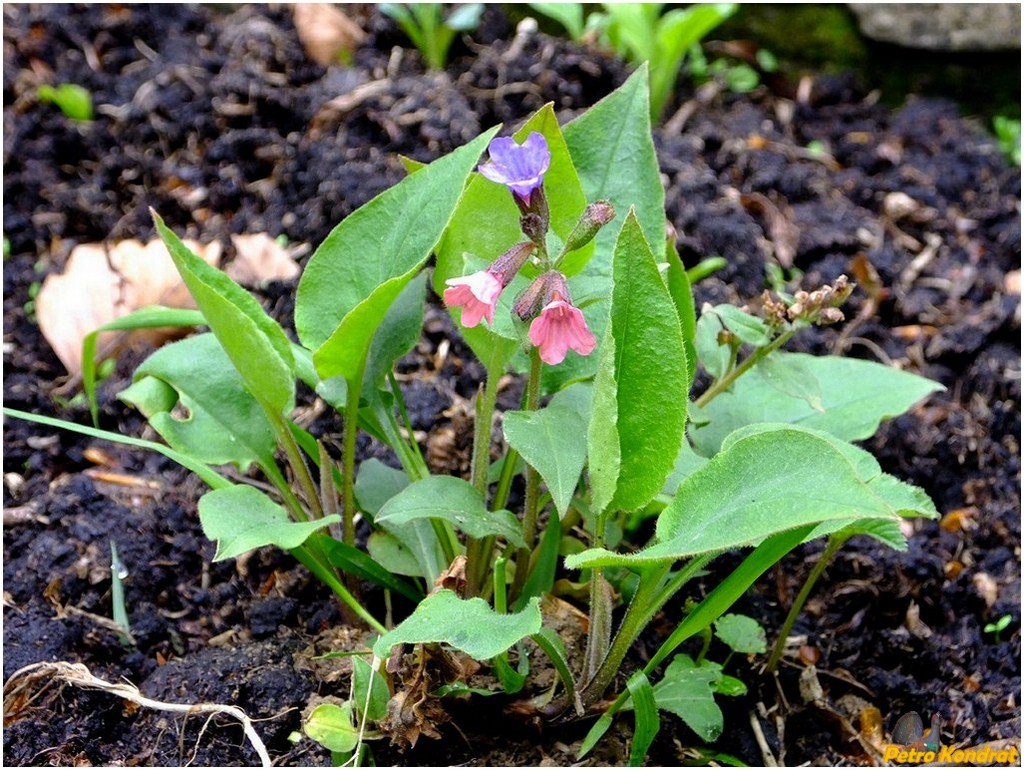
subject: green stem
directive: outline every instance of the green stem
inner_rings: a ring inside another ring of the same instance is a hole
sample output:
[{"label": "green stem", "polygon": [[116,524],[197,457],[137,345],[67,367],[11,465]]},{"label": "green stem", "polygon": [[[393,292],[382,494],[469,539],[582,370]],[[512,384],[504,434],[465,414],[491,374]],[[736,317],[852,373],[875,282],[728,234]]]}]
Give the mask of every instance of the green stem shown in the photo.
[{"label": "green stem", "polygon": [[633,643],[654,614],[660,607],[654,601],[660,591],[662,582],[670,570],[671,564],[653,566],[642,575],[638,588],[623,617],[618,630],[604,658],[593,677],[584,686],[580,693],[580,698],[584,708],[588,708],[599,700],[620,670],[621,664]]},{"label": "green stem", "polygon": [[500,474],[492,501],[492,510],[500,510],[504,509],[507,503],[512,481],[515,476],[515,471],[519,458],[518,452],[510,446],[503,460]]},{"label": "green stem", "polygon": [[343,465],[342,469],[343,505],[342,515],[343,519],[343,542],[349,545],[355,545],[355,498],[354,489],[356,442],[358,431],[359,402],[367,356],[364,352],[353,377],[346,378],[347,386],[344,424]]},{"label": "green stem", "polygon": [[[540,476],[534,468],[527,463],[523,526],[523,535],[525,546],[518,551],[516,559],[516,569],[513,585],[513,594],[518,595],[524,585],[529,572],[529,565],[536,538]],[[542,364],[537,347],[531,350],[531,366],[527,388],[527,399],[526,410],[535,411],[539,408]]]},{"label": "green stem", "polygon": [[360,618],[366,622],[369,626],[382,635],[388,630],[372,616],[352,595],[342,584],[332,570],[324,565],[306,546],[300,546],[289,551],[315,575],[330,587],[335,594]]},{"label": "green stem", "polygon": [[[313,481],[307,464],[293,434],[283,417],[267,410],[267,415],[272,415],[271,420],[280,441],[302,491],[315,519],[323,518],[323,512],[319,497],[319,493]],[[294,512],[303,520],[307,520],[307,516],[295,499],[296,508]],[[286,495],[286,500],[295,496],[289,491]],[[283,488],[288,488],[286,483]]]},{"label": "green stem", "polygon": [[766,665],[766,671],[773,672],[776,668],[783,655],[788,637],[814,586],[836,554],[850,537],[833,535],[829,538],[825,549],[812,569],[795,599],[784,622],[779,630],[777,639]]},{"label": "green stem", "polygon": [[[487,505],[492,426],[500,374],[491,367],[487,367],[485,385],[478,391],[475,407],[473,453],[471,467],[471,478],[474,486]],[[468,589],[471,596],[479,595],[484,589],[494,544],[494,537],[475,538],[469,537],[466,544]]]},{"label": "green stem", "polygon": [[[406,452],[410,464],[416,467],[418,474],[413,479],[424,478],[430,474],[419,445],[414,436],[414,432],[402,393],[393,373],[389,371],[387,375],[389,384],[397,404],[405,426],[408,438],[399,442]],[[395,435],[402,440],[402,435],[392,413],[390,413],[395,430]]]},{"label": "green stem", "polygon": [[729,389],[736,380],[765,357],[779,348],[795,335],[796,331],[791,329],[783,333],[768,344],[756,350],[741,363],[730,371],[719,380],[712,384],[694,403],[699,407],[703,407],[716,397]]}]

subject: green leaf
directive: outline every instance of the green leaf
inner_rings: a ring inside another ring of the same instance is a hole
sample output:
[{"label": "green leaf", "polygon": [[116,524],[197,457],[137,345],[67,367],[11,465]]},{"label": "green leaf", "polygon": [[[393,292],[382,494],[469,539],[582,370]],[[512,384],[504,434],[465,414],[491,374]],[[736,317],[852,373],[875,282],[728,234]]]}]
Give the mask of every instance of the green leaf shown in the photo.
[{"label": "green leaf", "polygon": [[525,637],[539,632],[542,621],[538,598],[534,598],[527,607],[518,613],[502,614],[495,612],[483,599],[477,598],[466,600],[460,598],[451,590],[441,590],[429,596],[417,606],[414,612],[394,629],[378,639],[373,648],[374,654],[381,659],[387,659],[394,644],[436,642],[445,643],[478,660],[489,659],[508,649]]},{"label": "green leaf", "polygon": [[[447,566],[435,533],[429,522],[425,520],[415,520],[402,525],[391,522],[386,525],[387,532],[373,532],[368,541],[367,548],[374,560],[396,574],[422,577],[430,583]],[[376,521],[376,516],[382,507],[411,483],[404,471],[388,467],[374,457],[361,463],[358,472],[355,487],[356,498],[360,508]]]},{"label": "green leaf", "polygon": [[156,227],[184,281],[208,324],[250,392],[269,411],[279,416],[293,407],[295,388],[294,361],[290,342],[281,327],[268,316],[256,300],[221,271],[211,266],[190,251],[155,212],[151,211]]},{"label": "green leaf", "polygon": [[423,265],[440,238],[462,194],[465,181],[497,129],[492,129],[463,147],[421,169],[358,209],[334,228],[309,261],[298,287],[295,318],[297,331],[304,346],[315,350],[314,362],[322,378],[339,375],[353,378],[387,309]]},{"label": "green leaf", "polygon": [[200,520],[204,533],[209,539],[217,541],[216,561],[234,557],[260,547],[272,545],[288,550],[299,547],[316,531],[341,520],[339,515],[330,515],[313,521],[303,522],[291,521],[283,508],[257,489],[238,485],[205,493],[198,503]]},{"label": "green leaf", "polygon": [[178,309],[159,306],[152,306],[142,308],[99,327],[83,337],[82,356],[82,368],[83,390],[87,398],[94,426],[98,426],[98,405],[96,399],[96,351],[99,333],[110,331],[123,331],[143,328],[188,327],[205,325],[206,321],[200,311]]},{"label": "green leaf", "polygon": [[654,689],[643,671],[636,671],[627,682],[633,706],[635,723],[634,734],[630,749],[629,766],[640,767],[644,765],[646,753],[660,728],[660,722]]},{"label": "green leaf", "polygon": [[691,284],[686,271],[679,257],[673,239],[668,239],[666,246],[667,272],[666,278],[669,291],[679,317],[688,366],[688,377],[685,390],[688,393],[696,372],[697,357],[695,344],[696,328],[696,320],[695,307]]},{"label": "green leaf", "polygon": [[323,703],[313,709],[303,726],[306,735],[332,752],[352,752],[359,743],[359,732],[353,720],[353,704],[347,701],[341,706],[331,703]]},{"label": "green leaf", "polygon": [[767,649],[766,637],[764,629],[755,619],[739,614],[725,614],[714,623],[715,634],[720,640],[736,652],[743,653],[765,653]]},{"label": "green leaf", "polygon": [[669,99],[677,81],[683,58],[688,50],[712,30],[732,15],[738,6],[734,4],[718,4],[709,3],[694,5],[686,9],[671,10],[663,16],[657,26],[657,52],[652,62],[651,83],[651,115],[656,118],[660,116]]},{"label": "green leaf", "polygon": [[410,480],[404,471],[390,467],[374,457],[362,462],[359,467],[354,488],[355,496],[360,508],[374,518],[386,502],[410,485]]},{"label": "green leaf", "polygon": [[690,445],[688,439],[684,437],[671,472],[662,489],[663,494],[671,496],[675,495],[682,481],[706,465],[709,459],[696,454]]},{"label": "green leaf", "polygon": [[67,430],[94,438],[145,449],[162,454],[187,469],[195,473],[209,486],[214,489],[227,488],[231,486],[231,482],[204,463],[190,456],[159,443],[81,425],[63,420],[25,412],[4,407],[3,411],[4,415],[48,426]]},{"label": "green leaf", "polygon": [[421,519],[437,519],[446,521],[472,537],[478,538],[490,535],[500,535],[509,542],[519,546],[523,545],[521,523],[508,511],[489,512],[481,494],[468,482],[460,478],[448,476],[431,476],[412,483],[382,506],[375,519],[376,524],[387,529]]},{"label": "green leaf", "polygon": [[820,386],[820,410],[811,405],[806,398],[789,395],[766,378],[759,366],[739,378],[731,390],[720,395],[707,404],[703,413],[710,423],[690,431],[695,448],[700,454],[713,455],[728,434],[745,425],[767,421],[792,423],[825,431],[847,441],[861,440],[873,436],[881,421],[901,414],[931,393],[945,389],[941,385],[923,377],[869,361],[831,356],[818,357],[795,353],[772,353],[778,359],[774,367],[783,367],[792,363],[815,378]]},{"label": "green leaf", "polygon": [[713,313],[703,313],[697,321],[694,341],[697,355],[700,362],[711,377],[716,380],[721,378],[728,371],[731,354],[729,345],[719,343],[718,337],[724,328],[720,317]]},{"label": "green leaf", "polygon": [[557,572],[561,539],[561,520],[555,516],[550,516],[540,543],[531,562],[531,569],[514,606],[517,610],[522,608],[530,598],[551,592]]},{"label": "green leaf", "polygon": [[740,340],[745,343],[756,346],[762,346],[768,344],[771,340],[771,335],[763,320],[749,314],[732,305],[722,304],[707,311],[718,315],[725,327],[730,331]]},{"label": "green leaf", "polygon": [[544,15],[556,20],[568,31],[572,40],[579,41],[583,35],[584,27],[583,5],[579,3],[529,3],[530,7]]},{"label": "green leaf", "polygon": [[459,4],[445,20],[445,25],[451,29],[457,31],[474,31],[479,24],[484,8],[484,4],[480,3]]},{"label": "green leaf", "polygon": [[402,595],[414,602],[418,602],[423,598],[423,594],[414,588],[407,582],[396,577],[393,572],[380,564],[373,558],[357,548],[323,533],[315,533],[309,537],[331,565],[347,573],[376,584],[384,588]]},{"label": "green leaf", "polygon": [[737,678],[723,674],[716,682],[712,684],[713,691],[717,694],[733,697],[745,695],[748,691],[747,685]]},{"label": "green leaf", "polygon": [[353,703],[358,712],[369,722],[380,722],[387,716],[387,705],[390,698],[389,689],[385,680],[363,657],[353,657]]},{"label": "green leaf", "polygon": [[[564,127],[565,140],[587,201],[608,200],[616,210],[616,218],[600,230],[593,241],[594,253],[584,270],[571,285],[575,303],[593,302],[584,309],[588,324],[597,339],[603,339],[608,322],[609,302],[612,291],[612,265],[617,236],[628,212],[632,206],[648,243],[664,243],[664,195],[657,158],[653,145],[648,105],[648,67],[644,63],[624,84]],[[592,355],[587,357],[571,356],[558,367],[545,367],[544,383],[547,390],[556,390],[564,384],[592,376],[597,368],[598,358]]]},{"label": "green leaf", "polygon": [[510,411],[505,413],[503,419],[503,429],[506,440],[529,464],[535,468],[547,485],[560,516],[564,517],[580,477],[586,457],[585,435],[587,424],[577,412],[567,407],[549,406],[535,411]]},{"label": "green leaf", "polygon": [[934,508],[923,492],[882,473],[871,454],[824,434],[793,426],[770,424],[728,443],[709,463],[683,481],[674,499],[658,518],[655,544],[627,556],[595,548],[566,558],[566,566],[572,569],[611,565],[638,566],[755,544],[778,532],[831,521],[847,524],[860,519],[894,519],[901,515],[934,515]]},{"label": "green leaf", "polygon": [[393,371],[395,363],[410,351],[420,338],[423,326],[423,309],[427,274],[422,273],[410,281],[391,305],[375,333],[369,350],[364,378],[363,392],[368,391],[383,384],[388,373]]},{"label": "green leaf", "polygon": [[[158,349],[136,369],[134,384],[118,394],[121,400],[139,409],[169,445],[204,462],[214,464],[234,463],[244,472],[253,461],[266,466],[273,465],[276,446],[275,432],[262,407],[245,387],[243,380],[214,334],[207,333],[190,337]],[[175,409],[179,403],[188,413],[183,417],[177,416]]]},{"label": "green leaf", "polygon": [[532,635],[531,639],[545,652],[555,669],[566,691],[566,696],[574,705],[577,709],[578,713],[582,714],[582,706],[577,700],[575,682],[569,662],[564,643],[558,633],[551,628],[545,626],[536,634]]},{"label": "green leaf", "polygon": [[804,401],[815,411],[824,413],[825,409],[822,399],[821,384],[805,362],[786,356],[777,355],[770,355],[758,362],[757,368],[761,376],[767,384],[786,395]]},{"label": "green leaf", "polygon": [[721,710],[714,700],[712,685],[720,676],[720,668],[704,665],[698,666],[687,655],[677,655],[666,669],[663,679],[654,688],[654,696],[660,709],[677,715],[703,740],[709,742],[716,740],[721,734],[724,722]]},{"label": "green leaf", "polygon": [[67,118],[81,122],[87,122],[93,120],[93,105],[92,94],[85,88],[76,84],[64,83],[55,87],[45,84],[39,86],[37,90],[37,98],[41,101],[55,104]]},{"label": "green leaf", "polygon": [[[609,423],[614,425],[618,442],[618,474],[609,508],[630,511],[646,505],[662,488],[682,441],[686,409],[687,362],[678,315],[635,214],[629,212],[616,247],[610,324],[603,345],[614,339],[614,358],[602,354],[601,367],[613,366],[613,373],[603,372],[598,374],[588,449],[591,463],[600,470],[615,465],[615,447],[609,447]],[[614,380],[615,408],[611,410],[608,389]]]}]

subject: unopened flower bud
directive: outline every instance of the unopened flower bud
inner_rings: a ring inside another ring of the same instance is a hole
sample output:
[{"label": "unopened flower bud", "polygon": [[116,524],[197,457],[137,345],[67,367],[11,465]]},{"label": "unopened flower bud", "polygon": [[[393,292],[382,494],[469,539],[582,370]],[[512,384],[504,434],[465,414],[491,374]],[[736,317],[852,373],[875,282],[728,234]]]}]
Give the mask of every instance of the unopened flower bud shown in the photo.
[{"label": "unopened flower bud", "polygon": [[486,270],[497,277],[503,288],[508,285],[523,266],[536,247],[533,242],[522,242],[509,249],[495,260]]},{"label": "unopened flower bud", "polygon": [[563,252],[567,253],[583,247],[593,239],[602,227],[612,221],[615,216],[615,209],[607,200],[600,200],[588,205],[566,240]]},{"label": "unopened flower bud", "polygon": [[819,324],[823,325],[841,322],[845,319],[844,314],[838,308],[830,307],[822,310],[819,319]]},{"label": "unopened flower bud", "polygon": [[547,229],[542,219],[538,214],[530,212],[522,215],[520,218],[520,224],[521,230],[533,243],[542,244],[545,240]]}]

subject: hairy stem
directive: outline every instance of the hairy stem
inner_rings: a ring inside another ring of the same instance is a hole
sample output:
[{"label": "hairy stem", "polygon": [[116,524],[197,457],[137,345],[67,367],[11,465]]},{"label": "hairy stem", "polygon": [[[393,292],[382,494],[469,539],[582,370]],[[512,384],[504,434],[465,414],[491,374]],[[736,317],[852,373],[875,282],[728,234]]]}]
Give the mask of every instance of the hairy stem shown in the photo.
[{"label": "hairy stem", "polygon": [[[525,546],[518,551],[516,561],[516,569],[513,587],[513,594],[518,595],[524,585],[529,572],[529,565],[536,538],[540,476],[532,466],[527,465],[523,525],[523,535]],[[531,366],[527,389],[527,411],[534,411],[539,408],[542,364],[538,349],[531,349]]]},{"label": "hairy stem", "polygon": [[353,377],[347,379],[347,387],[344,423],[343,465],[342,469],[343,503],[343,542],[349,545],[355,545],[355,498],[354,489],[356,442],[358,431],[358,423],[359,403],[367,355],[364,354]]},{"label": "hairy stem", "polygon": [[766,671],[773,672],[776,668],[784,653],[786,642],[798,617],[818,580],[835,555],[850,537],[833,534],[829,538],[825,549],[812,569],[795,599],[778,633],[777,639],[766,665]]},{"label": "hairy stem", "polygon": [[[309,468],[295,439],[284,418],[279,415],[273,415],[271,419],[286,456],[314,518],[318,519],[324,516],[317,488],[312,479]],[[294,512],[298,516],[300,521],[309,518],[299,504]],[[295,496],[289,491],[285,495],[286,501]],[[267,409],[267,415],[273,414]]]},{"label": "hairy stem", "polygon": [[741,363],[726,374],[719,380],[711,385],[694,403],[699,407],[704,407],[717,396],[729,389],[736,380],[765,357],[779,348],[795,335],[796,330],[791,329],[783,333],[768,344],[756,350]]}]

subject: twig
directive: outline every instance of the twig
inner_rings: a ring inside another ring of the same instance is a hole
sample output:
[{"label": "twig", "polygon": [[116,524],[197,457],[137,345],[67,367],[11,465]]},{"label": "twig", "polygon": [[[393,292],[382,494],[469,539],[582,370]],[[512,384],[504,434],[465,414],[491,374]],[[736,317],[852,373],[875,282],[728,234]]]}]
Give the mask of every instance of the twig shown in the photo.
[{"label": "twig", "polygon": [[778,763],[775,759],[768,744],[759,720],[752,710],[749,714],[750,723],[757,743],[761,751],[763,760],[766,767],[779,767]]},{"label": "twig", "polygon": [[193,714],[226,714],[235,718],[241,723],[242,729],[260,758],[262,767],[272,767],[272,762],[265,746],[253,726],[251,719],[238,707],[213,703],[179,704],[160,701],[144,696],[135,685],[125,682],[111,683],[94,676],[84,664],[57,661],[32,664],[16,671],[7,681],[4,686],[5,702],[14,682],[22,678],[32,681],[52,677],[83,688],[100,690],[135,703],[142,707],[174,713]]}]

